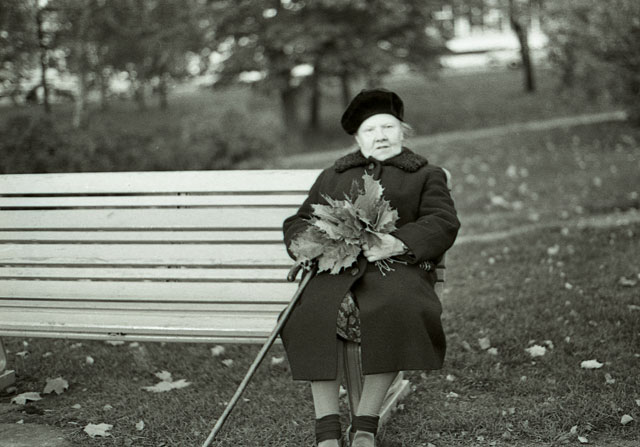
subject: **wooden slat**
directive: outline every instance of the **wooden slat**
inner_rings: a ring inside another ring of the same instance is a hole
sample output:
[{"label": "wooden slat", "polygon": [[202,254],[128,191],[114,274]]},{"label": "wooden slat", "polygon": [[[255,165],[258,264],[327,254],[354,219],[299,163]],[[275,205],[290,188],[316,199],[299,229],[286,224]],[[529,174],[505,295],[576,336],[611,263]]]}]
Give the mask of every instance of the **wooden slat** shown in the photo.
[{"label": "wooden slat", "polygon": [[245,266],[291,266],[293,262],[286,252],[284,244],[263,244],[259,245],[247,244],[167,244],[68,244],[0,244],[0,265],[38,264],[61,265],[99,265],[103,266],[114,265],[141,265],[215,266],[220,265]]},{"label": "wooden slat", "polygon": [[4,242],[90,242],[94,243],[99,242],[135,242],[224,242],[248,241],[282,243],[283,239],[282,229],[267,231],[168,231],[123,231],[119,230],[111,231],[97,231],[93,230],[81,231],[42,231],[38,230],[26,231],[0,231],[0,244]]},{"label": "wooden slat", "polygon": [[274,328],[278,316],[267,317],[250,315],[231,317],[224,315],[214,313],[196,312],[177,314],[171,311],[143,312],[132,315],[126,311],[58,310],[25,308],[3,309],[0,325],[0,335],[9,335],[13,332],[27,330],[35,336],[41,330],[61,334],[66,332],[92,334],[122,333],[135,334],[161,334],[165,336],[177,335],[188,336],[213,336],[229,338],[259,337],[267,334]]},{"label": "wooden slat", "polygon": [[174,207],[179,206],[183,207],[226,206],[266,206],[281,205],[298,206],[305,200],[306,196],[297,194],[280,194],[268,195],[165,195],[157,196],[153,195],[137,196],[62,196],[40,197],[0,197],[0,208],[64,208],[83,207],[94,208],[117,207]]},{"label": "wooden slat", "polygon": [[226,268],[170,268],[166,267],[146,268],[114,268],[48,267],[33,266],[15,267],[6,267],[0,266],[0,279],[93,279],[136,280],[140,281],[145,280],[210,281],[233,281],[256,282],[264,281],[279,282],[285,282],[289,268],[244,268],[240,269]]},{"label": "wooden slat", "polygon": [[33,299],[39,298],[51,300],[71,300],[86,301],[93,300],[116,301],[160,302],[233,303],[253,302],[270,303],[287,303],[295,292],[297,285],[290,283],[246,283],[242,282],[228,283],[151,282],[113,281],[98,281],[28,280],[0,280],[0,298]]},{"label": "wooden slat", "polygon": [[162,229],[180,228],[191,229],[237,229],[248,228],[273,230],[281,228],[284,219],[297,211],[296,207],[260,209],[258,214],[255,209],[233,208],[173,209],[102,209],[90,210],[84,209],[54,210],[0,211],[0,229]]},{"label": "wooden slat", "polygon": [[165,302],[154,302],[152,306],[147,302],[113,301],[88,301],[66,300],[40,300],[0,299],[0,308],[3,313],[5,309],[28,308],[53,311],[75,309],[81,311],[127,311],[132,312],[130,319],[139,313],[153,313],[163,311],[169,311],[179,313],[208,312],[234,319],[237,315],[268,318],[276,316],[284,309],[286,303],[267,304],[261,303],[199,303]]},{"label": "wooden slat", "polygon": [[185,171],[149,172],[86,173],[44,174],[17,174],[0,176],[0,195],[49,194],[115,194],[119,193],[130,194],[180,192],[178,193],[245,192],[254,193],[258,192],[281,191],[284,185],[287,191],[297,191],[304,192],[308,190],[319,173],[319,170],[238,170],[236,171]]}]

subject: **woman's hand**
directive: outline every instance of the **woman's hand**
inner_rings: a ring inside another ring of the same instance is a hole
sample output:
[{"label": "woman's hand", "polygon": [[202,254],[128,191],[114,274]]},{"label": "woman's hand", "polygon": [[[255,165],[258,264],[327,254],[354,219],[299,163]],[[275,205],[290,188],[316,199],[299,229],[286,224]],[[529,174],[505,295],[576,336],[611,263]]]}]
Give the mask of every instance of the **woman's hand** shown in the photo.
[{"label": "woman's hand", "polygon": [[368,244],[366,241],[363,245],[363,253],[369,262],[373,262],[406,253],[407,249],[403,242],[390,234],[378,235],[375,237],[370,238]]}]

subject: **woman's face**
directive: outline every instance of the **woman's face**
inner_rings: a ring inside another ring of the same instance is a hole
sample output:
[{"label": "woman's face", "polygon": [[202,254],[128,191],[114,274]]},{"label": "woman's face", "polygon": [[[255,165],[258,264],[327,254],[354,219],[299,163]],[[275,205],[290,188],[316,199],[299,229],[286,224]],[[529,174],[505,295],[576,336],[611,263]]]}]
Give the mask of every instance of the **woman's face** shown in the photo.
[{"label": "woman's face", "polygon": [[371,156],[379,160],[384,160],[400,153],[402,149],[403,136],[403,132],[400,121],[395,116],[388,114],[377,114],[368,118],[362,122],[355,135],[356,141],[361,151],[365,157]]}]

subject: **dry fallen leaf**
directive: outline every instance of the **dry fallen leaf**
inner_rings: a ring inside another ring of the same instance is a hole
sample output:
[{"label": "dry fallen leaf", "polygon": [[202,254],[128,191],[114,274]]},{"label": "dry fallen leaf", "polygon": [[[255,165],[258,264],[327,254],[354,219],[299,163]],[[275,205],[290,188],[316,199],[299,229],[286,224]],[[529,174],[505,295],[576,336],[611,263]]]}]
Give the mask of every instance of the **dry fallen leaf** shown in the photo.
[{"label": "dry fallen leaf", "polygon": [[211,349],[212,356],[217,357],[221,355],[225,352],[225,348],[219,344]]},{"label": "dry fallen leaf", "polygon": [[225,366],[230,367],[233,365],[234,361],[231,359],[224,359],[226,360],[222,360],[222,362]]},{"label": "dry fallen leaf", "polygon": [[625,287],[635,287],[638,283],[637,279],[631,278],[627,278],[623,276],[624,277],[620,277],[618,284],[622,286]]},{"label": "dry fallen leaf", "polygon": [[486,350],[490,348],[491,346],[490,338],[488,337],[478,338],[478,342],[482,350]]},{"label": "dry fallen leaf", "polygon": [[158,378],[163,381],[171,382],[172,380],[172,376],[170,372],[163,370],[163,371],[155,373],[155,376]]},{"label": "dry fallen leaf", "polygon": [[542,346],[536,344],[524,350],[533,358],[543,356],[546,354],[546,347]]},{"label": "dry fallen leaf", "polygon": [[85,362],[86,360],[86,364],[91,365],[95,364],[94,363],[94,359],[90,356],[87,356]]},{"label": "dry fallen leaf", "polygon": [[589,442],[587,438],[583,436],[579,436],[578,439],[578,441],[582,444],[588,444]]},{"label": "dry fallen leaf", "polygon": [[124,341],[120,341],[108,340],[104,343],[114,346],[117,346],[124,345]]},{"label": "dry fallen leaf", "polygon": [[162,381],[153,386],[142,387],[144,390],[152,392],[166,392],[174,389],[178,389],[186,387],[192,384],[184,379],[179,379],[181,380],[171,382],[167,381]]},{"label": "dry fallen leaf", "polygon": [[593,360],[588,360],[582,361],[580,367],[586,369],[598,369],[602,367],[603,365],[604,364],[599,362],[595,359],[591,359]]},{"label": "dry fallen leaf", "polygon": [[616,382],[616,380],[610,375],[612,374],[606,373],[605,376],[605,380],[606,384],[615,384]]},{"label": "dry fallen leaf", "polygon": [[84,427],[84,431],[92,438],[99,436],[103,437],[110,436],[109,430],[113,428],[113,425],[104,423],[98,424],[91,424],[91,423]]},{"label": "dry fallen leaf", "polygon": [[488,354],[496,356],[497,354],[498,356],[498,352],[497,348],[493,347],[491,349],[490,347],[487,351]]},{"label": "dry fallen leaf", "polygon": [[141,431],[143,430],[145,425],[143,420],[140,420],[135,426],[137,431]]},{"label": "dry fallen leaf", "polygon": [[627,414],[624,414],[621,419],[621,423],[622,425],[626,425],[633,421],[633,417]]},{"label": "dry fallen leaf", "polygon": [[274,366],[280,365],[284,363],[285,358],[284,356],[278,357],[272,356],[271,361],[271,365]]},{"label": "dry fallen leaf", "polygon": [[69,385],[67,381],[61,377],[53,379],[47,379],[46,385],[44,390],[44,394],[49,394],[53,392],[59,395],[61,394],[69,388]]},{"label": "dry fallen leaf", "polygon": [[38,401],[42,399],[39,392],[27,392],[16,396],[12,398],[11,403],[14,403],[20,405],[25,405],[27,401]]}]

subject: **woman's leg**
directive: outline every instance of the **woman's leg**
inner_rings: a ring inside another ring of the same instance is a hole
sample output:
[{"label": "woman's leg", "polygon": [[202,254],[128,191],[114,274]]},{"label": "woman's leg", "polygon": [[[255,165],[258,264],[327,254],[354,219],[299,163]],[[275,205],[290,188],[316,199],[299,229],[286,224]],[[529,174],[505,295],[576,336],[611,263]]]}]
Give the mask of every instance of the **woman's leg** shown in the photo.
[{"label": "woman's leg", "polygon": [[[318,420],[327,416],[339,414],[339,393],[343,372],[342,349],[342,341],[338,340],[337,353],[337,375],[334,380],[324,381],[312,381],[311,386],[316,418]],[[330,447],[339,446],[338,440],[331,439],[317,443],[319,447]]]},{"label": "woman's leg", "polygon": [[387,391],[398,373],[395,372],[377,374],[365,375],[361,399],[357,409],[353,427],[355,431],[353,438],[353,447],[363,446],[362,447],[374,446],[374,442],[380,413]]}]

